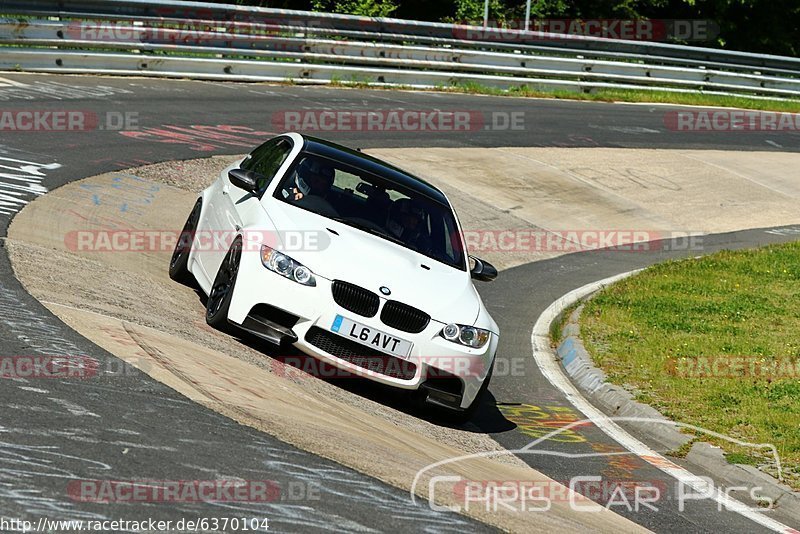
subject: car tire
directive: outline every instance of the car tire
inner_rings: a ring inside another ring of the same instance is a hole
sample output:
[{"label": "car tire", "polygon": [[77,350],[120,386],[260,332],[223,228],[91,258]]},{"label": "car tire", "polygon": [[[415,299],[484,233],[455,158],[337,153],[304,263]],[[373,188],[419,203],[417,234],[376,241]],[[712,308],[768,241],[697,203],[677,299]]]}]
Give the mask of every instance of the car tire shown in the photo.
[{"label": "car tire", "polygon": [[483,403],[493,374],[494,364],[494,359],[490,368],[480,388],[478,393],[472,403],[466,408],[462,410],[450,410],[446,418],[453,423],[464,424],[472,420],[478,410]]},{"label": "car tire", "polygon": [[228,322],[228,314],[237,277],[242,253],[242,238],[237,238],[232,245],[219,268],[206,303],[206,323],[216,329],[229,332],[231,328]]},{"label": "car tire", "polygon": [[187,285],[192,285],[196,283],[193,276],[188,270],[188,261],[194,238],[194,233],[197,228],[200,216],[202,205],[202,201],[198,199],[187,220],[177,242],[170,261],[169,270],[169,275],[172,280]]}]

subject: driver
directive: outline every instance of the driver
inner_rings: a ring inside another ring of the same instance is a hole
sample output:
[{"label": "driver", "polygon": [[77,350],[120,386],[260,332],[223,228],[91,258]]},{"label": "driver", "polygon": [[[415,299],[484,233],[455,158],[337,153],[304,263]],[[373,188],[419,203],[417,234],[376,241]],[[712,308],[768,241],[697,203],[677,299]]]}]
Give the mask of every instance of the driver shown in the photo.
[{"label": "driver", "polygon": [[398,199],[392,206],[391,215],[388,222],[387,227],[391,234],[400,239],[418,251],[425,252],[430,248],[430,239],[426,227],[426,215],[424,209],[410,199]]},{"label": "driver", "polygon": [[311,195],[325,198],[330,191],[334,181],[335,171],[333,167],[326,165],[315,159],[307,158],[299,164],[296,171],[295,186],[292,191],[295,201],[300,200],[307,196]]}]

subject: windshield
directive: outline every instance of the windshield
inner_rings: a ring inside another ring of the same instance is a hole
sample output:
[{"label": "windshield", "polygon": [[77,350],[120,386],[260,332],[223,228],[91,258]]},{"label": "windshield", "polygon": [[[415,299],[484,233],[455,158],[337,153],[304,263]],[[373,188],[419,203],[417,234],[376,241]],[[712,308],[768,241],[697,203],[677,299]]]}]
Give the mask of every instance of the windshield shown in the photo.
[{"label": "windshield", "polygon": [[286,176],[276,190],[275,197],[286,202],[391,241],[460,270],[465,270],[464,255],[454,216],[450,207],[387,179],[344,163],[314,155],[301,154],[293,168]]}]

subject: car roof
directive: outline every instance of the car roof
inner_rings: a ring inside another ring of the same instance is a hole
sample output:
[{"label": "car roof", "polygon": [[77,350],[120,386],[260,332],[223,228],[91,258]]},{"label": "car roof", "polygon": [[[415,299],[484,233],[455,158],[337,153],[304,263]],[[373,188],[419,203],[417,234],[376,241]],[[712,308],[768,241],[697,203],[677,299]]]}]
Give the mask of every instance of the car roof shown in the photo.
[{"label": "car roof", "polygon": [[386,162],[363,153],[326,140],[310,136],[302,136],[305,141],[303,150],[307,153],[329,158],[363,170],[388,180],[449,207],[451,206],[444,194],[437,188],[424,180]]}]

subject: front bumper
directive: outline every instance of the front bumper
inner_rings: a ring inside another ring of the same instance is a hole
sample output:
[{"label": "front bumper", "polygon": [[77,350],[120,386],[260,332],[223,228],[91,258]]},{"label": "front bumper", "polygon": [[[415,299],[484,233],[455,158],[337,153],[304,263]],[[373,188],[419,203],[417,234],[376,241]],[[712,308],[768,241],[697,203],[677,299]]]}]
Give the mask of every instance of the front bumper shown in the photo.
[{"label": "front bumper", "polygon": [[[333,299],[330,280],[316,276],[317,285],[313,287],[304,286],[266,270],[261,264],[259,254],[244,252],[228,316],[229,321],[259,335],[253,329],[253,311],[267,305],[293,319],[284,322],[278,336],[264,335],[259,336],[274,342],[282,340],[292,343],[301,351],[348,373],[394,387],[410,390],[425,389],[432,402],[454,408],[466,408],[474,401],[487,374],[497,348],[498,336],[492,334],[488,343],[480,349],[472,349],[446,340],[439,335],[445,324],[432,320],[422,332],[414,334],[395,329],[383,323],[380,318],[382,308],[387,300],[381,298],[381,310],[373,317],[365,317],[341,308]],[[384,353],[369,346],[357,343],[330,330],[335,320],[339,315],[414,344],[406,361]]]}]

